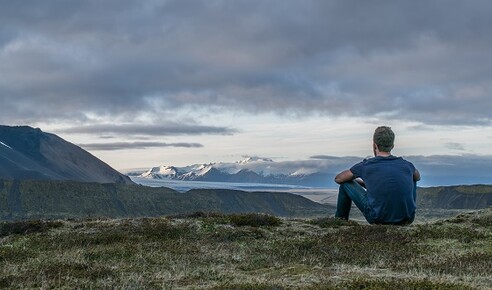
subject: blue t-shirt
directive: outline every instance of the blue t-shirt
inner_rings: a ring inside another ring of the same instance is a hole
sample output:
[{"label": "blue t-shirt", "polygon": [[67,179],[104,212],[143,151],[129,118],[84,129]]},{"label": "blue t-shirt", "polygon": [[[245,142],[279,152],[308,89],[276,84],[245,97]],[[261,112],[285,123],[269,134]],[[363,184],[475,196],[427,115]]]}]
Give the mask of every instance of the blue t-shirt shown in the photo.
[{"label": "blue t-shirt", "polygon": [[356,178],[359,177],[364,180],[367,191],[369,210],[369,214],[375,223],[398,223],[414,216],[416,207],[416,198],[414,188],[415,184],[413,178],[415,168],[413,164],[400,157],[391,156],[385,157],[379,156],[367,159],[353,166],[350,170]]}]

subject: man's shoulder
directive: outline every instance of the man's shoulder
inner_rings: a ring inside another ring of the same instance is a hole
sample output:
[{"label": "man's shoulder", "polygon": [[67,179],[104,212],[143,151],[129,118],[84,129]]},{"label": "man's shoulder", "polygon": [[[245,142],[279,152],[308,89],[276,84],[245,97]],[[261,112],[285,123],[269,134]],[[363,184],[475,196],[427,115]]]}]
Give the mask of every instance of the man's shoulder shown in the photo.
[{"label": "man's shoulder", "polygon": [[377,156],[364,159],[362,162],[365,163],[376,163],[392,161],[399,160],[403,160],[401,159],[403,158],[391,155],[386,157],[381,156]]},{"label": "man's shoulder", "polygon": [[375,157],[367,158],[362,161],[362,163],[368,164],[373,163],[387,163],[389,162],[397,164],[405,164],[414,165],[409,161],[407,160],[402,157],[395,156],[391,155],[392,156],[385,157],[381,157],[379,156]]},{"label": "man's shoulder", "polygon": [[410,170],[415,170],[415,167],[412,162],[409,161],[404,159],[403,157],[397,157],[399,158],[395,159],[398,166],[402,167],[406,167],[412,169]]},{"label": "man's shoulder", "polygon": [[412,162],[411,162],[407,160],[402,157],[399,157],[400,160],[405,163],[412,164],[413,166]]},{"label": "man's shoulder", "polygon": [[396,165],[399,164],[399,165],[406,164],[404,165],[414,166],[410,161],[406,160],[402,157],[395,156],[391,155],[392,156],[384,157],[379,156],[373,157],[369,157],[364,159],[360,162],[354,165],[354,167],[357,166],[364,166],[369,165],[367,166],[373,165],[375,166],[382,163],[384,164],[393,163]]}]

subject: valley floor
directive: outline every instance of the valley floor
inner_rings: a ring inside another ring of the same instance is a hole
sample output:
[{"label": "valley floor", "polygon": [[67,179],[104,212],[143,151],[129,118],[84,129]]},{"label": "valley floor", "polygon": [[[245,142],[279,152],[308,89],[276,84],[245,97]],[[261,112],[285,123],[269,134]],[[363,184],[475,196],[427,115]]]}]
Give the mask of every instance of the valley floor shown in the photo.
[{"label": "valley floor", "polygon": [[417,224],[407,227],[377,226],[331,219],[280,219],[275,217],[255,214],[230,215],[197,213],[193,215],[178,217],[68,221],[35,221],[0,223],[0,288],[63,288],[186,289],[445,289],[488,289],[492,283],[492,208],[460,215],[452,219]]}]

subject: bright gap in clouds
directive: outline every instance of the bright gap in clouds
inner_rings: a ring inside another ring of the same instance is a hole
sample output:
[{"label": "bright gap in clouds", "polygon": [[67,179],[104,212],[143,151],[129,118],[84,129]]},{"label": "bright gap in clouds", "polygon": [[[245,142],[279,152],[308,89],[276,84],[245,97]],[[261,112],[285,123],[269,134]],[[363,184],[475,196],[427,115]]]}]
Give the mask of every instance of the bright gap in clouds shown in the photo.
[{"label": "bright gap in clouds", "polygon": [[[346,156],[357,156],[363,158],[372,155],[371,143],[374,130],[378,125],[387,125],[392,127],[396,135],[394,154],[399,156],[432,155],[461,155],[465,154],[486,155],[492,154],[492,127],[438,126],[424,126],[415,122],[389,121],[381,121],[371,117],[366,119],[343,117],[335,118],[313,114],[312,116],[294,116],[271,114],[262,114],[252,115],[240,112],[195,110],[176,111],[176,120],[192,115],[201,122],[197,125],[229,128],[235,131],[230,134],[216,134],[164,136],[141,136],[119,135],[98,137],[93,134],[72,133],[65,131],[58,134],[75,144],[141,142],[157,145],[132,149],[108,150],[88,150],[117,169],[144,168],[160,165],[168,165],[183,166],[198,163],[223,162],[233,162],[242,159],[244,155],[268,157],[277,161],[304,160],[315,155]],[[59,128],[46,126],[46,131],[52,129],[56,132]]]}]

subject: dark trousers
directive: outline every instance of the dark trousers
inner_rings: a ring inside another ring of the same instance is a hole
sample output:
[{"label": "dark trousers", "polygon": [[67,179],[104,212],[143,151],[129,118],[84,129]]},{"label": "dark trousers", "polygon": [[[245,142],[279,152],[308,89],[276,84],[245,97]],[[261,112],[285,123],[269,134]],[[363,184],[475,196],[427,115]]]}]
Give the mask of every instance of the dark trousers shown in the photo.
[{"label": "dark trousers", "polygon": [[[352,204],[352,200],[357,207],[361,211],[365,218],[370,224],[379,223],[370,216],[370,209],[367,194],[367,190],[355,181],[351,181],[340,184],[339,191],[337,203],[337,209],[335,217],[344,219],[348,220]],[[393,223],[399,225],[407,225],[412,223],[414,219],[414,216],[410,217],[410,218],[399,223]],[[414,185],[414,199],[416,196],[416,182]]]}]

